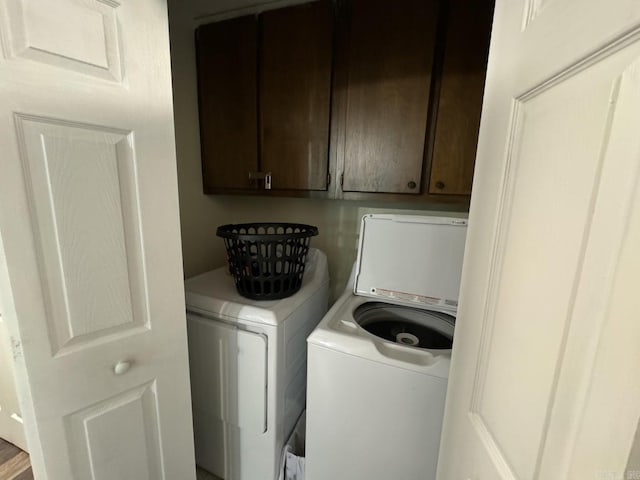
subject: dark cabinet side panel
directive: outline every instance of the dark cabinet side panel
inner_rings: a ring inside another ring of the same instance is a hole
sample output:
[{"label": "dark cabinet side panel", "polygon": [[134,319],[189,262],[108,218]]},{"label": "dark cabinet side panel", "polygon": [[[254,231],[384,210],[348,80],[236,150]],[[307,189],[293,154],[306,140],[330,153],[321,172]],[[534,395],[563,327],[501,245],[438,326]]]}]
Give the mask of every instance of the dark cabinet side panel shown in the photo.
[{"label": "dark cabinet side panel", "polygon": [[202,26],[196,32],[200,128],[204,193],[220,189],[246,189],[251,187],[247,172],[257,170],[258,151],[257,144],[257,21],[253,15]]},{"label": "dark cabinet side panel", "polygon": [[352,0],[351,5],[348,39],[347,78],[346,92],[343,190],[361,192],[420,193],[434,50],[439,4],[434,0],[402,0],[391,2],[384,0]]},{"label": "dark cabinet side panel", "polygon": [[436,194],[469,195],[471,190],[486,71],[489,43],[493,12],[493,0],[451,0],[448,18],[448,24],[438,107],[429,185],[429,193]]},{"label": "dark cabinet side panel", "polygon": [[330,102],[331,90],[332,48],[331,8],[327,0],[270,11],[262,14],[260,86],[259,93],[260,101],[261,171],[271,172],[273,189],[310,190],[326,190],[327,185]]}]

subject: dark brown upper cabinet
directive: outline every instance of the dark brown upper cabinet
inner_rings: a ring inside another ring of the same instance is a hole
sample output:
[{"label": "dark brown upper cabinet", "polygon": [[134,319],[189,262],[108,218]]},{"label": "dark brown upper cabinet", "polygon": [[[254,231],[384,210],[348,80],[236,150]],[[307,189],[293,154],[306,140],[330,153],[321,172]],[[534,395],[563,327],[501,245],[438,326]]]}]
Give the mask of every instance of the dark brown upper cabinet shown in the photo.
[{"label": "dark brown upper cabinet", "polygon": [[196,34],[201,152],[202,158],[203,184],[205,193],[213,193],[221,189],[248,189],[253,187],[248,177],[248,172],[258,170],[257,105],[257,93],[256,89],[258,38],[257,20],[253,15],[198,27]]},{"label": "dark brown upper cabinet", "polygon": [[475,158],[493,11],[493,0],[322,0],[202,26],[196,34],[204,193],[249,193],[395,202],[449,203],[465,209],[469,202]]},{"label": "dark brown upper cabinet", "polygon": [[263,172],[271,172],[273,190],[327,190],[331,86],[332,60],[332,10],[327,0],[297,6],[268,11],[261,15],[261,38],[259,100],[260,108],[260,165]]},{"label": "dark brown upper cabinet", "polygon": [[344,83],[336,86],[342,91],[344,104],[342,109],[344,120],[338,155],[343,155],[343,166],[342,191],[402,193],[419,194],[421,188],[424,153],[438,17],[438,0],[406,0],[390,2],[386,0],[352,0],[345,10],[347,31],[339,48],[343,49],[340,78]]},{"label": "dark brown upper cabinet", "polygon": [[468,205],[472,181],[493,11],[493,0],[399,0],[392,2],[381,0],[353,0],[343,2],[337,22],[332,114],[332,158],[335,163],[334,172],[343,183],[334,187],[334,197],[346,199],[432,202]]},{"label": "dark brown upper cabinet", "polygon": [[[329,1],[321,1],[269,11],[257,16],[249,16],[215,23],[199,27],[196,34],[203,181],[205,193],[226,193],[264,190],[269,183],[273,191],[307,191],[327,189],[332,60],[332,13]],[[268,174],[270,182],[263,179]]]},{"label": "dark brown upper cabinet", "polygon": [[435,127],[435,131],[428,189],[428,194],[445,195],[470,195],[471,189],[485,80],[486,68],[493,12],[493,0],[450,0],[446,19],[446,35],[442,71],[437,104],[437,112],[432,121]]}]

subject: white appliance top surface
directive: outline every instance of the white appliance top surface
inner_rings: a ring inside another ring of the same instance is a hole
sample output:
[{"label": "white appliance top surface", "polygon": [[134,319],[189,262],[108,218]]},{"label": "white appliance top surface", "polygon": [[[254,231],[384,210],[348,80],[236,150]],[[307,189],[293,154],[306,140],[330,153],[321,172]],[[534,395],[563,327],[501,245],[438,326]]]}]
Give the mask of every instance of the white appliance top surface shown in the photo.
[{"label": "white appliance top surface", "polygon": [[310,248],[307,258],[302,286],[298,292],[290,297],[278,300],[264,301],[251,300],[240,295],[237,291],[232,277],[229,273],[227,266],[190,278],[185,281],[185,295],[187,310],[194,312],[223,318],[230,321],[241,320],[270,325],[278,325],[288,318],[293,312],[318,290],[318,288],[329,280],[326,254],[319,250]]},{"label": "white appliance top surface", "polygon": [[[390,367],[403,369],[445,379],[448,377],[451,354],[451,350],[424,349],[403,345],[380,338],[362,328],[354,318],[354,312],[359,306],[375,300],[362,296],[355,295],[351,292],[345,291],[343,295],[337,300],[319,324],[309,336],[307,341],[310,347],[320,346],[326,349],[344,353],[351,357],[357,357],[382,364]],[[430,309],[430,307],[423,307],[418,310]]]},{"label": "white appliance top surface", "polygon": [[467,220],[459,218],[404,215],[365,215],[362,220],[354,289],[354,294],[413,306],[437,306],[445,310],[455,311],[457,307],[467,226]]}]

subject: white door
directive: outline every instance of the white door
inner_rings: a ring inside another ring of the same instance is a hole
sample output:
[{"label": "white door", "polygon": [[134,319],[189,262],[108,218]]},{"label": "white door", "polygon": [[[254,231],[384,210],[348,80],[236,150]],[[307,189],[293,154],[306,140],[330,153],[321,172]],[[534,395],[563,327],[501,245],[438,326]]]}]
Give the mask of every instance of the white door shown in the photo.
[{"label": "white door", "polygon": [[640,413],[640,347],[640,191],[640,3],[636,0],[498,0],[496,7],[461,294],[439,467],[439,480],[468,479],[612,480],[625,478],[623,472]]},{"label": "white door", "polygon": [[191,479],[195,477],[182,275],[166,3],[160,0],[0,0],[0,29],[2,44],[0,63],[0,240],[7,267],[0,274],[0,294],[12,342],[20,399],[34,471],[38,480],[124,480]]}]

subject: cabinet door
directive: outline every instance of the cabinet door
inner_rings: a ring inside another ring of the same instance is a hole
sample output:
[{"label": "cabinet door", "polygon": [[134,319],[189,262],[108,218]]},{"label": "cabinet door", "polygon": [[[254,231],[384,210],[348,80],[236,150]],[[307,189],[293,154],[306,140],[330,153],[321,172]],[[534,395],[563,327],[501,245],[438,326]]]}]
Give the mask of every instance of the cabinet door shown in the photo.
[{"label": "cabinet door", "polygon": [[273,189],[326,190],[327,185],[332,45],[331,11],[329,1],[323,1],[265,12],[262,16],[260,104],[261,171],[271,172]]},{"label": "cabinet door", "polygon": [[348,48],[344,134],[344,165],[343,190],[363,192],[420,193],[435,40],[438,10],[436,0],[401,0],[390,3],[386,0],[352,0],[351,5]]},{"label": "cabinet door", "polygon": [[198,27],[196,34],[200,124],[200,135],[203,171],[203,184],[205,193],[210,193],[218,189],[242,189],[251,188],[248,173],[257,170],[257,94],[256,90],[257,72],[257,21],[253,15]]},{"label": "cabinet door", "polygon": [[429,186],[429,193],[436,194],[469,195],[471,190],[485,79],[486,67],[493,12],[493,0],[483,0],[471,2],[463,0],[451,0],[448,18],[448,24],[437,114]]}]

